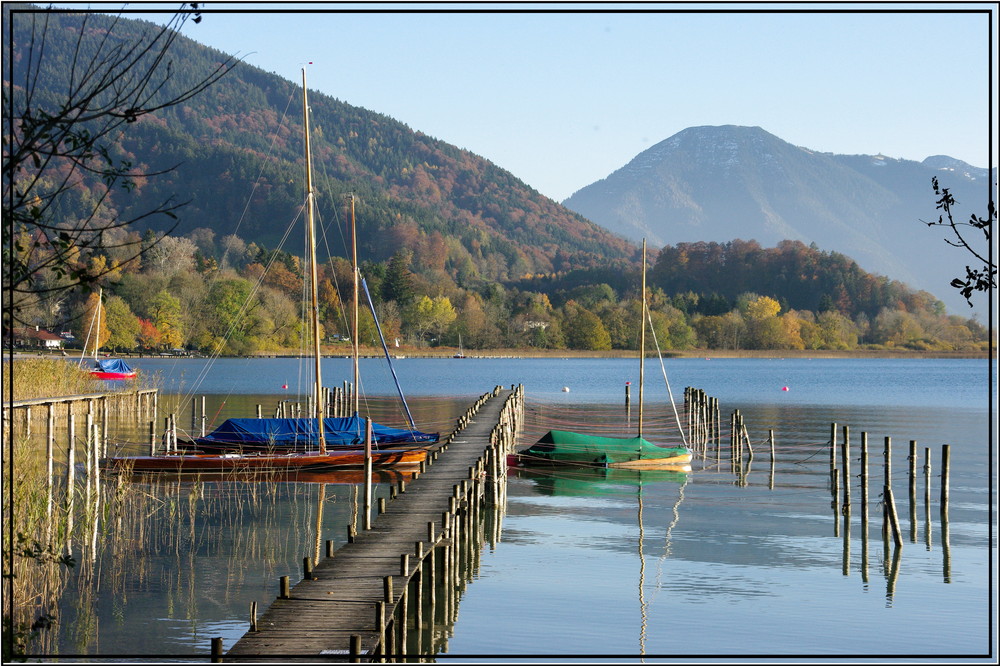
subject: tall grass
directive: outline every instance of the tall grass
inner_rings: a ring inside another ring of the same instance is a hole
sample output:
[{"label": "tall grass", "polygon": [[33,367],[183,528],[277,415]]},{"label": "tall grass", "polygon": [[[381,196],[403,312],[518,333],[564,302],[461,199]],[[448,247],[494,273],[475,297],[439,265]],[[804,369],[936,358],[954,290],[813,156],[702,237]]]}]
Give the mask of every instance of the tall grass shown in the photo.
[{"label": "tall grass", "polygon": [[63,359],[35,358],[10,360],[8,369],[12,375],[12,400],[24,400],[101,392],[105,390],[104,383],[90,376],[88,368],[81,368],[76,362]]}]

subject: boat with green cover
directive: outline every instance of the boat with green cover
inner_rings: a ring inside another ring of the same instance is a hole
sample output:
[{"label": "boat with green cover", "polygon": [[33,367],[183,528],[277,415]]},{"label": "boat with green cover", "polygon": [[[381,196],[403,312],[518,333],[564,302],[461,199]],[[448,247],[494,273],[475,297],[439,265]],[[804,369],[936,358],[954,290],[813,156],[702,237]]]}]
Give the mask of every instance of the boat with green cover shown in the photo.
[{"label": "boat with green cover", "polygon": [[541,464],[573,464],[603,467],[629,467],[638,468],[688,464],[692,459],[692,451],[684,446],[665,447],[656,445],[641,437],[609,437],[559,430],[551,430],[530,447],[515,455],[515,462],[520,465]]}]

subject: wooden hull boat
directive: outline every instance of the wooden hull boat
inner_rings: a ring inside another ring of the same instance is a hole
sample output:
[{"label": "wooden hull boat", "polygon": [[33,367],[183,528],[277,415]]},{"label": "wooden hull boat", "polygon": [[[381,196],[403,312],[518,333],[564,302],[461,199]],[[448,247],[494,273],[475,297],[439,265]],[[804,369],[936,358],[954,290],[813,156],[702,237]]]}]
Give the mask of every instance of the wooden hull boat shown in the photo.
[{"label": "wooden hull boat", "polygon": [[[131,474],[130,481],[149,483],[153,478],[157,482],[185,481],[210,482],[301,483],[318,483],[340,485],[359,485],[365,483],[365,470],[357,468],[305,468],[277,470],[196,470],[189,472],[164,472],[157,470],[156,474],[136,470]],[[415,467],[404,467],[400,468],[381,468],[372,470],[372,483],[394,485],[401,481],[409,482],[419,470]]]},{"label": "wooden hull boat", "polygon": [[[365,453],[361,449],[351,451],[281,453],[229,453],[217,454],[175,453],[145,456],[121,456],[108,458],[102,461],[102,466],[113,470],[137,472],[236,472],[310,470],[318,470],[336,468],[363,468],[365,464]],[[384,450],[372,452],[371,457],[373,467],[418,467],[427,457],[426,449],[408,450]]]}]

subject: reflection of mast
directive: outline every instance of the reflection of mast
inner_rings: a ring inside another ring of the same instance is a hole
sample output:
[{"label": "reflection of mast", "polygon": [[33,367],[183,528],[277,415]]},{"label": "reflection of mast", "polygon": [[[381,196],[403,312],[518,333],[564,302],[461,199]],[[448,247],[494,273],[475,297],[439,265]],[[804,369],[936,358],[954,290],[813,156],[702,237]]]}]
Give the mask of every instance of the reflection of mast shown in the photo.
[{"label": "reflection of mast", "polygon": [[639,642],[639,655],[645,655],[645,642],[648,617],[647,612],[647,604],[644,597],[644,565],[643,542],[644,537],[642,513],[643,513],[642,492],[642,483],[640,478],[638,489],[638,519],[639,533],[638,550],[640,566],[639,573],[639,598],[641,618]]},{"label": "reflection of mast", "polygon": [[672,508],[672,519],[665,532],[664,549],[657,566],[656,586],[655,590],[656,594],[661,589],[662,567],[663,562],[671,553],[671,535],[672,531],[679,521],[679,507],[684,499],[684,489],[688,481],[687,475],[680,486],[678,497]]},{"label": "reflection of mast", "polygon": [[320,547],[321,541],[323,518],[323,512],[325,500],[326,483],[319,483],[319,496],[317,505],[315,539],[314,558],[314,563],[320,563],[321,549]]}]

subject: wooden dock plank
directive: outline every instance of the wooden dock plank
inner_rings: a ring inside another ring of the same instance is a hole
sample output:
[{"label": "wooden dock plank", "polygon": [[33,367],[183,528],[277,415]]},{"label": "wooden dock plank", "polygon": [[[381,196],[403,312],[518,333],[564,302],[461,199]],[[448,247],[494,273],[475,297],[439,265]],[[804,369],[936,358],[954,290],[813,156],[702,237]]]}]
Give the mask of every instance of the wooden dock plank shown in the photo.
[{"label": "wooden dock plank", "polygon": [[[393,576],[393,600],[384,607],[388,618],[408,581],[417,570],[416,543],[422,541],[424,553],[433,547],[428,540],[428,522],[435,524],[435,548],[444,546],[442,516],[448,511],[457,486],[469,479],[469,468],[477,465],[490,445],[490,436],[511,390],[500,390],[487,399],[419,478],[406,484],[405,490],[386,503],[386,511],[375,517],[370,530],[360,530],[352,543],[345,544],[330,557],[313,564],[312,580],[301,580],[290,589],[289,598],[276,598],[257,620],[258,630],[244,635],[225,655],[226,662],[290,656],[306,659],[349,652],[351,635],[361,635],[363,650],[369,651],[381,638],[376,605],[385,599],[384,577]],[[400,571],[402,554],[410,554],[409,566],[405,575]]]}]

